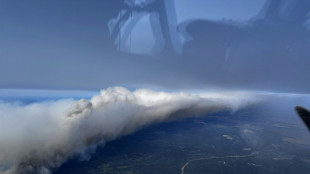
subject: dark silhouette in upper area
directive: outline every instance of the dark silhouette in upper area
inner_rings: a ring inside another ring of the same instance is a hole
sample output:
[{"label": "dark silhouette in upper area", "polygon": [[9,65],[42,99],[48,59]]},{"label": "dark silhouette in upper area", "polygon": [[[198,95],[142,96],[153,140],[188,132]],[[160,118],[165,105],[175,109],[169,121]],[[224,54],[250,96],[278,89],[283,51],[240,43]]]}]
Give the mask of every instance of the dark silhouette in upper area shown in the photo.
[{"label": "dark silhouette in upper area", "polygon": [[[309,32],[305,24],[308,14],[310,11],[310,1],[304,0],[267,0],[263,8],[256,17],[255,17],[247,24],[242,25],[229,21],[218,22],[206,20],[193,21],[186,25],[185,31],[187,35],[191,36],[192,40],[186,43],[184,47],[184,53],[188,55],[197,54],[197,56],[203,56],[212,59],[219,59],[220,62],[224,63],[224,60],[227,60],[230,53],[226,53],[228,49],[239,56],[247,56],[252,53],[255,54],[268,53],[263,56],[266,56],[276,58],[275,53],[279,53],[281,58],[283,52],[284,53],[293,49],[305,48],[302,45],[308,44],[309,36]],[[238,46],[245,46],[246,50],[238,50]],[[268,54],[269,50],[273,54]]]},{"label": "dark silhouette in upper area", "polygon": [[[176,19],[174,5],[174,1],[158,0],[147,0],[139,2],[134,0],[125,0],[117,2],[119,9],[118,13],[111,16],[109,21],[107,21],[108,25],[110,24],[110,42],[113,43],[116,49],[123,52],[131,52],[130,48],[131,36],[131,32],[136,24],[146,15],[150,15],[150,23],[155,40],[155,43],[151,52],[168,53],[172,53],[178,50],[175,41],[175,37],[176,33],[171,31],[173,27],[176,31]],[[130,43],[128,47],[128,42]]]},{"label": "dark silhouette in upper area", "polygon": [[[134,61],[136,58],[145,58],[145,54],[126,54],[131,52],[125,49],[120,49],[127,43],[130,33],[139,20],[144,16],[148,14],[155,15],[150,19],[153,33],[146,40],[151,40],[154,36],[155,42],[153,50],[157,50],[153,60],[160,60],[165,64],[170,63],[175,70],[186,74],[190,74],[196,78],[203,79],[207,83],[223,86],[228,83],[232,87],[241,87],[257,89],[270,89],[280,86],[283,91],[299,89],[306,89],[310,84],[304,84],[304,75],[308,73],[310,61],[309,57],[310,53],[310,31],[306,23],[309,22],[310,0],[266,0],[266,3],[257,15],[248,21],[238,22],[229,20],[215,21],[205,19],[195,20],[190,20],[177,24],[174,8],[174,3],[168,4],[172,11],[167,10],[167,2],[174,2],[173,0],[169,1],[161,0],[146,0],[141,4],[129,4],[135,0],[110,0],[112,6],[107,11],[109,17],[106,17],[108,41],[111,49],[118,53],[121,52]],[[180,54],[175,54],[172,56],[166,53],[175,52],[176,43],[180,43]],[[114,29],[109,29],[108,23],[113,20]],[[132,13],[136,15],[136,19],[132,19],[131,25],[130,23]],[[121,26],[125,28],[121,33],[120,31]],[[141,59],[136,59],[139,63],[143,60]],[[177,39],[183,38],[182,43]],[[192,5],[199,5],[198,1]],[[158,63],[158,67],[163,66]],[[293,83],[294,89],[291,88]]]},{"label": "dark silhouette in upper area", "polygon": [[[267,0],[266,3],[259,14],[245,23],[230,21],[225,21],[197,20],[188,22],[184,27],[183,31],[190,39],[183,45],[183,59],[199,60],[199,66],[204,63],[204,77],[210,81],[216,82],[221,80],[223,83],[228,82],[232,85],[235,84],[250,84],[255,88],[259,88],[264,84],[258,83],[263,81],[271,86],[283,86],[283,90],[287,86],[287,82],[295,84],[299,88],[303,88],[304,82],[304,74],[307,74],[308,69],[305,65],[310,64],[310,32],[305,23],[306,23],[310,9],[310,1],[306,0]],[[295,70],[298,66],[298,71]]]}]

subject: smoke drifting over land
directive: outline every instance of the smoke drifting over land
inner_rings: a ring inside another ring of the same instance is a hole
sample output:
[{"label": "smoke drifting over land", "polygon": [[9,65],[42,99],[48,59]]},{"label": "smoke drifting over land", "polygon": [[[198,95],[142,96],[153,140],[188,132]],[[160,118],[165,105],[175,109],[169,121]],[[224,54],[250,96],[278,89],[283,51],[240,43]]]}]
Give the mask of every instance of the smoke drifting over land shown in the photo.
[{"label": "smoke drifting over land", "polygon": [[183,117],[188,116],[197,116],[224,110],[229,110],[233,111],[254,102],[254,97],[246,93],[229,93],[229,95],[223,95],[212,93],[199,94],[158,92],[150,90],[144,89],[137,90],[133,92],[121,87],[115,87],[100,91],[100,95],[95,96],[90,100],[83,99],[78,101],[70,100],[64,100],[36,103],[25,105],[13,103],[0,102],[0,173],[7,174],[27,174],[31,173],[48,174],[67,160],[74,157],[80,156],[87,159],[96,149],[100,145],[112,140],[131,133],[150,124]]}]

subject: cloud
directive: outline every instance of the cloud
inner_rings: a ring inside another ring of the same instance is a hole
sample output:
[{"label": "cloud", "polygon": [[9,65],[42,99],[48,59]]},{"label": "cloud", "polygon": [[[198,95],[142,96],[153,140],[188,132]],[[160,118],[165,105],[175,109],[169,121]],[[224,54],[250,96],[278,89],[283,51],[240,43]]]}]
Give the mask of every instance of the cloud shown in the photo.
[{"label": "cloud", "polygon": [[54,101],[48,101],[26,105],[18,103],[8,103],[4,102],[0,103],[0,173],[7,174],[26,174],[31,173],[48,174],[67,160],[74,157],[80,156],[87,158],[96,150],[97,146],[120,137],[131,133],[151,124],[180,118],[188,116],[199,116],[211,113],[225,110],[229,110],[233,111],[241,107],[244,107],[256,101],[255,97],[248,93],[236,92],[218,94],[214,93],[203,93],[194,94],[181,92],[177,93],[158,92],[146,89],[140,89],[132,92],[122,87],[115,87],[100,91],[100,95],[93,96],[90,100],[83,99],[76,101],[71,99]]}]

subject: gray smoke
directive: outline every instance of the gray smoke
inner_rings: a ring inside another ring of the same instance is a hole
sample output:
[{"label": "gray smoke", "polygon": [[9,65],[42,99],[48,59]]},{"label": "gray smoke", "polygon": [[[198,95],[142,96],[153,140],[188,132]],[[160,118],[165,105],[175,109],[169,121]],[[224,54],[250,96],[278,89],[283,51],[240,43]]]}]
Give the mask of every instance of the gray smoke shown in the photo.
[{"label": "gray smoke", "polygon": [[224,93],[220,94],[214,93],[194,94],[179,92],[181,93],[172,93],[160,92],[144,89],[137,90],[133,92],[121,87],[115,87],[100,91],[100,95],[95,96],[90,100],[83,99],[78,101],[70,100],[62,100],[50,102],[44,102],[25,105],[14,103],[0,103],[0,173],[7,174],[27,174],[31,173],[48,174],[54,169],[58,167],[68,159],[79,156],[87,157],[96,150],[97,146],[125,135],[129,134],[150,124],[187,116],[198,116],[224,110],[229,110],[233,111],[256,101],[254,96],[248,93],[236,92]]}]

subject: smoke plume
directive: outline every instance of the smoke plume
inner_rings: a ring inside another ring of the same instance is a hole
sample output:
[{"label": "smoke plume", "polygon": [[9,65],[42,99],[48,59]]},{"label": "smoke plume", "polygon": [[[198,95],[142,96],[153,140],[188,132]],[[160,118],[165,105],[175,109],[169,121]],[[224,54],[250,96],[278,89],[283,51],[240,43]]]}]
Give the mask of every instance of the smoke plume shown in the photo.
[{"label": "smoke plume", "polygon": [[91,100],[82,99],[77,101],[71,100],[73,99],[34,103],[26,105],[15,103],[0,102],[0,173],[7,174],[27,174],[32,173],[45,174],[49,174],[67,160],[79,156],[87,157],[96,150],[97,146],[120,137],[131,133],[153,123],[176,119],[187,116],[198,116],[224,110],[229,110],[233,111],[239,108],[247,105],[253,101],[250,95],[243,93],[233,93],[221,94],[209,93],[201,94],[157,92],[152,90],[142,89],[133,92],[121,87],[115,87],[100,91],[100,95],[94,96]]}]

